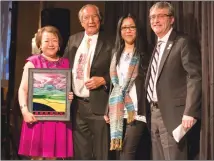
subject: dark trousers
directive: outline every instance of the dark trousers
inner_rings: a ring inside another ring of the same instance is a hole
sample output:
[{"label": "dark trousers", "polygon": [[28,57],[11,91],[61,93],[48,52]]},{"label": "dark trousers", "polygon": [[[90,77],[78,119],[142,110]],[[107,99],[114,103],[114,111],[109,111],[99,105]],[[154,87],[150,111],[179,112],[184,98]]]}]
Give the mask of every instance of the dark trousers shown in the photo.
[{"label": "dark trousers", "polygon": [[91,108],[89,107],[89,103],[82,100],[76,99],[74,103],[75,103],[75,108],[77,108],[75,118],[73,122],[74,126],[73,136],[74,144],[74,159],[79,160],[83,160],[81,159],[88,160],[95,159],[100,160],[104,160],[108,159],[109,143],[109,133],[108,126],[105,121],[103,117],[103,115],[97,115],[93,114]]},{"label": "dark trousers", "polygon": [[[136,120],[130,124],[125,123],[128,121],[125,118],[124,120],[124,135],[122,151],[120,153],[120,160],[127,160],[146,159],[146,160],[150,159],[150,139],[148,129],[146,123],[139,121]],[[138,154],[136,153],[139,152]]]},{"label": "dark trousers", "polygon": [[187,160],[187,144],[185,138],[180,141],[182,142],[176,143],[176,142],[173,137],[172,134],[169,134],[164,124],[160,110],[160,109],[154,107],[152,108],[151,109],[151,126],[152,146],[152,154],[153,160]]}]

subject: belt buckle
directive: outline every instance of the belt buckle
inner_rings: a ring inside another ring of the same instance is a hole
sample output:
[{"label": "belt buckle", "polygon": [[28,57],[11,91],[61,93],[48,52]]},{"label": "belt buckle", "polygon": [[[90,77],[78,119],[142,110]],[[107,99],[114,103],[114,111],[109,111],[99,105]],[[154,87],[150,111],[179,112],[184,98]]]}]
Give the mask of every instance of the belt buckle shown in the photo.
[{"label": "belt buckle", "polygon": [[89,102],[89,99],[84,97],[83,100],[85,102]]}]

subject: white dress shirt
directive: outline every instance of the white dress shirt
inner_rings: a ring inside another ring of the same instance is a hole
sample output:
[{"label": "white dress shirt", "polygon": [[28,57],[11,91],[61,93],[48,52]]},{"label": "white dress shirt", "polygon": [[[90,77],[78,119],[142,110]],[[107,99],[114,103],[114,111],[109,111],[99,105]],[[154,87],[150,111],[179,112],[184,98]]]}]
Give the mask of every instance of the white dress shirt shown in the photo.
[{"label": "white dress shirt", "polygon": [[158,62],[157,73],[155,77],[154,84],[153,94],[152,97],[152,101],[156,102],[158,101],[156,89],[157,78],[159,69],[159,67],[164,51],[168,40],[173,28],[172,27],[164,37],[160,39],[161,38],[157,38],[159,39],[157,40],[162,42],[160,46],[160,50]]},{"label": "white dress shirt", "polygon": [[[78,49],[77,50],[72,71],[72,78],[73,76],[72,82],[72,86],[74,94],[80,97],[89,97],[89,90],[86,88],[85,83],[89,78],[88,79],[88,75],[87,71],[89,66],[91,69],[91,64],[93,59],[99,33],[96,34],[92,36],[89,36],[85,33],[80,45]],[[88,51],[87,45],[87,42],[89,38],[91,39],[90,43],[90,47]],[[83,72],[80,74],[81,72],[82,70],[78,70],[78,68],[82,68],[79,66],[83,66]],[[81,63],[80,64],[80,60],[83,62]],[[81,55],[82,59],[80,59],[80,58]],[[90,59],[87,58],[91,57],[90,58]],[[90,61],[90,62],[87,61],[91,60]]]}]

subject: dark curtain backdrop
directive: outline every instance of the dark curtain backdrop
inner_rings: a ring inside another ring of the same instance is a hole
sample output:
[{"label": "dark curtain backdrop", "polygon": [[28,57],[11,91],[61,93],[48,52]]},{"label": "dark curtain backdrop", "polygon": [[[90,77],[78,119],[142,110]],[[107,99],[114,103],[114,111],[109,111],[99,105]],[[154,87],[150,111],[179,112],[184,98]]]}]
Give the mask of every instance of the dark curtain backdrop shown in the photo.
[{"label": "dark curtain backdrop", "polygon": [[[214,160],[214,94],[214,84],[213,86],[214,78],[214,2],[205,2],[199,1],[195,2],[193,1],[187,2],[175,1],[171,1],[171,2],[175,9],[175,15],[176,19],[174,28],[187,34],[194,39],[200,48],[202,56],[202,85],[203,89],[202,100],[202,111],[201,130],[199,134],[193,137],[189,138],[191,144],[190,149],[191,153],[189,159],[210,159]],[[128,12],[132,13],[138,18],[140,27],[140,34],[142,42],[142,46],[145,52],[148,59],[150,58],[155,41],[155,36],[150,27],[149,20],[149,8],[156,2],[152,1],[109,1],[105,3],[104,31],[111,35],[115,36],[117,23],[119,19],[119,17],[123,15]],[[192,131],[193,135],[198,133],[197,132],[200,128],[200,124]],[[199,143],[200,139],[200,152],[199,149]]]},{"label": "dark curtain backdrop", "polygon": [[202,69],[203,83],[202,87],[203,87],[202,118],[201,139],[200,158],[203,159],[210,159],[214,160],[214,2],[203,2],[201,6],[202,14],[201,12],[202,21],[200,27],[201,25],[201,41],[202,63]]}]

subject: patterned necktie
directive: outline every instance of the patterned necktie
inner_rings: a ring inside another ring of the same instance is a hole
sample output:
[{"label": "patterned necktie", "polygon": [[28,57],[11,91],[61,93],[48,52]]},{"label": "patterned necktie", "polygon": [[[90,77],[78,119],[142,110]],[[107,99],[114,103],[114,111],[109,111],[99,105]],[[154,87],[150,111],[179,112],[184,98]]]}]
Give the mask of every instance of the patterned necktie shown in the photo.
[{"label": "patterned necktie", "polygon": [[162,41],[159,41],[156,46],[155,54],[154,55],[151,66],[151,72],[150,76],[149,83],[147,90],[147,98],[149,102],[151,102],[153,94],[154,88],[155,88],[154,85],[156,76],[158,69],[158,61],[159,59],[160,47],[162,43]]},{"label": "patterned necktie", "polygon": [[90,68],[91,64],[90,66],[91,62],[90,64],[91,60],[91,56],[90,49],[91,44],[90,44],[92,40],[91,38],[88,38],[87,43],[88,54],[87,59],[88,57],[87,62],[87,70],[86,68],[87,72],[87,77],[89,80],[90,76]]},{"label": "patterned necktie", "polygon": [[90,48],[90,43],[92,39],[90,38],[89,38],[85,41],[87,41],[87,45],[88,53]]}]

